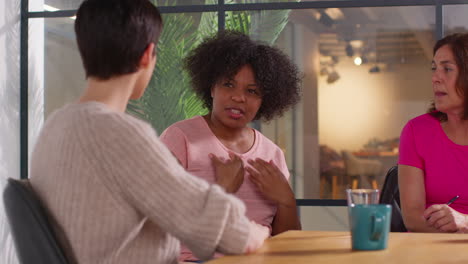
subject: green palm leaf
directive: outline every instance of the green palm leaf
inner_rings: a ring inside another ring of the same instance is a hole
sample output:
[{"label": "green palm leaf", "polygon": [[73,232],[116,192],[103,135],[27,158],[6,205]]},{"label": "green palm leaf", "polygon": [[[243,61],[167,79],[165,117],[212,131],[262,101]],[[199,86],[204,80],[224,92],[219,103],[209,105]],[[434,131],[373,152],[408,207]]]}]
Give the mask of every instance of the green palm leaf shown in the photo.
[{"label": "green palm leaf", "polygon": [[[144,95],[138,100],[133,100],[128,104],[127,112],[137,117],[149,121],[157,131],[161,132],[175,122],[195,116],[206,114],[207,110],[199,99],[190,88],[190,81],[188,75],[183,69],[183,58],[203,40],[206,36],[210,36],[216,33],[218,29],[218,16],[216,12],[206,12],[201,14],[187,14],[183,13],[163,15],[164,28],[158,44],[157,65]],[[226,12],[225,24],[227,29],[240,31],[252,35],[254,39],[262,40],[269,43],[273,43],[286,25],[289,10],[274,10],[270,11],[251,12],[247,11]],[[218,0],[206,0],[205,4],[216,4]],[[227,5],[234,0],[226,0]],[[172,5],[177,4],[171,0]],[[168,5],[167,1],[162,5]]]}]

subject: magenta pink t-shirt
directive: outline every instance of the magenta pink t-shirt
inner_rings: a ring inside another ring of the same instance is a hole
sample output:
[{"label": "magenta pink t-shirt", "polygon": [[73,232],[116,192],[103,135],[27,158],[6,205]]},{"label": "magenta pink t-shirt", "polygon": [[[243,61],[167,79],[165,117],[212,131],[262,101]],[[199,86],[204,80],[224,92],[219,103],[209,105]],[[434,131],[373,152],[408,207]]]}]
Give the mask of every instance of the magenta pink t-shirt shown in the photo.
[{"label": "magenta pink t-shirt", "polygon": [[464,214],[468,214],[468,146],[459,145],[450,140],[445,133],[439,121],[429,114],[425,114],[410,120],[403,129],[400,139],[399,159],[398,164],[411,166],[419,168],[424,171],[426,199],[426,208],[434,204],[445,204],[456,195],[460,196],[458,200],[451,204],[452,208]]},{"label": "magenta pink t-shirt", "polygon": [[[210,159],[208,156],[210,152],[219,157],[229,158],[227,149],[212,132],[205,120],[202,116],[197,116],[190,119],[181,121],[174,124],[169,127],[161,134],[160,139],[178,159],[186,170],[194,175],[204,179],[210,183],[215,183],[215,172]],[[249,178],[249,174],[246,170],[243,183],[235,195],[245,203],[247,217],[257,223],[271,228],[272,221],[276,213],[276,205],[264,197]],[[247,152],[242,154],[236,153],[243,160],[244,166],[250,166],[247,162],[248,159],[260,158],[268,161],[272,160],[287,178],[289,178],[289,174],[284,155],[281,149],[258,131],[254,129],[255,135],[255,142],[251,149]],[[197,260],[186,247],[182,246],[180,260]]]}]

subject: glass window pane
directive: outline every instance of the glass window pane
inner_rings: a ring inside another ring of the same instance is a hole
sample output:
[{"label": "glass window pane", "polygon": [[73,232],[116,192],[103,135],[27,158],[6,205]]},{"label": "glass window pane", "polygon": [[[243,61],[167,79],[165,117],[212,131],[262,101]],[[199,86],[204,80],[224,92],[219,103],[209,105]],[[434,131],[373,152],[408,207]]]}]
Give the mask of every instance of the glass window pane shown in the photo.
[{"label": "glass window pane", "polygon": [[[3,193],[8,178],[20,178],[20,107],[20,34],[20,1],[0,1],[0,66],[0,109],[0,192]],[[19,263],[9,224],[5,213],[3,195],[0,198],[0,263]]]},{"label": "glass window pane", "polygon": [[[165,22],[164,29],[158,44],[158,59],[154,74],[144,96],[139,100],[130,102],[129,111],[134,114],[149,121],[156,128],[158,132],[162,132],[166,127],[180,120],[189,118],[206,112],[198,98],[192,93],[186,73],[182,71],[182,60],[188,52],[198,45],[205,36],[214,34],[217,30],[217,12],[208,13],[164,14],[162,18]],[[30,37],[29,41],[30,51],[30,80],[29,84],[30,96],[30,143],[32,147],[37,133],[36,128],[40,128],[50,113],[68,103],[77,99],[86,85],[85,75],[75,38],[74,29],[74,20],[70,18],[30,19]]]},{"label": "glass window pane", "polygon": [[[381,186],[386,170],[396,163],[398,152],[398,138],[402,127],[410,118],[423,113],[430,103],[430,65],[435,20],[433,7],[381,7],[377,8],[352,8],[252,11],[226,12],[226,28],[239,30],[250,34],[253,38],[265,41],[279,47],[294,60],[304,74],[302,102],[278,120],[260,125],[263,132],[284,150],[291,173],[291,183],[298,198],[344,198],[344,189],[355,184],[360,187]],[[164,14],[165,27],[159,47],[158,64],[147,92],[141,100],[132,102],[129,111],[146,119],[160,132],[172,123],[205,112],[200,102],[191,92],[186,73],[180,74],[182,58],[205,37],[217,32],[217,12],[210,13]],[[85,79],[73,32],[73,20],[69,18],[30,19],[30,145],[34,145],[34,138],[45,117],[58,107],[77,98],[84,86]],[[444,6],[445,32],[464,31],[463,22],[448,15],[467,6]],[[379,165],[380,171],[361,175],[350,170],[349,157],[357,162],[361,169],[366,171],[361,160],[370,160]],[[180,95],[182,100],[172,101]]]},{"label": "glass window pane", "polygon": [[37,18],[29,20],[29,103],[29,151],[31,151],[38,133],[45,119],[55,110],[61,107],[65,104],[76,100],[85,86],[85,75],[76,43],[74,29],[74,19],[70,18]]},{"label": "glass window pane", "polygon": [[[432,97],[430,64],[432,59],[432,47],[435,42],[434,29],[434,7],[382,7],[380,8],[352,8],[342,9],[344,17],[343,22],[337,25],[334,34],[320,33],[319,48],[320,57],[318,70],[323,74],[318,81],[318,100],[319,140],[321,151],[320,169],[321,183],[325,180],[331,188],[331,198],[344,198],[344,187],[382,187],[386,171],[397,162],[400,130],[408,120],[426,112]],[[338,188],[333,186],[335,178]]]},{"label": "glass window pane", "polygon": [[443,7],[443,11],[444,33],[445,36],[453,33],[457,33],[468,32],[468,18],[465,16],[468,11],[468,5],[447,5]]},{"label": "glass window pane", "polygon": [[44,45],[44,65],[46,65],[44,72],[44,114],[45,118],[56,109],[61,107],[65,104],[76,100],[86,85],[85,75],[77,45],[74,30],[74,20],[69,18],[51,18],[45,20]]},{"label": "glass window pane", "polygon": [[206,113],[206,111],[201,102],[192,91],[187,73],[183,69],[183,63],[182,59],[193,49],[207,36],[211,36],[217,32],[217,12],[207,12],[203,13],[189,13],[167,14],[163,14],[164,25],[164,29],[158,45],[158,53],[156,69],[144,95],[140,100],[131,102],[128,110],[132,113],[150,122],[159,133],[175,122]]},{"label": "glass window pane", "polygon": [[[399,137],[402,127],[411,118],[424,113],[431,100],[430,64],[432,57],[432,48],[434,41],[434,7],[379,7],[375,8],[337,8],[332,12],[326,9],[255,11],[241,12],[227,12],[226,26],[231,29],[239,29],[258,39],[273,43],[289,55],[304,73],[302,102],[280,119],[261,126],[262,132],[282,148],[285,153],[289,168],[292,172],[292,182],[297,198],[309,198],[344,199],[344,189],[353,185],[364,188],[381,187],[386,171],[397,162]],[[230,18],[246,16],[250,18],[248,26],[231,23]],[[371,169],[366,161],[371,161],[375,166]]]},{"label": "glass window pane", "polygon": [[[83,0],[29,0],[29,11],[47,11],[68,10],[73,10],[78,9]],[[198,5],[213,4],[217,4],[219,0],[149,0],[158,6],[168,6],[189,5]]]},{"label": "glass window pane", "polygon": [[[7,178],[20,178],[20,95],[19,91],[20,83],[20,10],[18,1],[5,1],[0,4],[0,62],[1,66],[0,69],[0,125],[1,129],[0,134],[0,190],[2,190]],[[6,222],[6,218],[0,216],[0,232],[9,232],[9,228],[5,226]],[[11,246],[11,240],[7,241],[3,238],[0,243],[0,248],[6,248],[6,246]],[[0,201],[3,205],[2,197]]]}]

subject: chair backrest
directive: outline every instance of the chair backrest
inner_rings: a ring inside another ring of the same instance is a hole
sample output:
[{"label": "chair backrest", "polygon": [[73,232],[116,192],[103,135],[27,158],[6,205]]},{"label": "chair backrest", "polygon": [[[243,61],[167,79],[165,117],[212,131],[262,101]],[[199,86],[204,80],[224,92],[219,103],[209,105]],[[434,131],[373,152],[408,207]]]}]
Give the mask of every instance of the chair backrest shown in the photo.
[{"label": "chair backrest", "polygon": [[55,237],[47,218],[46,212],[37,198],[27,180],[21,180],[9,179],[3,194],[4,201],[7,218],[10,226],[18,257],[21,263],[52,264],[63,264],[68,262]]},{"label": "chair backrest", "polygon": [[400,201],[399,189],[398,184],[398,166],[393,166],[388,170],[382,190],[380,198],[380,204],[392,204],[392,210],[391,229],[390,227],[391,232],[407,232],[402,216],[401,212]]},{"label": "chair backrest", "polygon": [[342,152],[341,151],[345,166],[345,170],[348,175],[353,175],[353,176],[361,174],[360,173],[360,166],[359,159],[352,154],[351,152],[344,150]]}]

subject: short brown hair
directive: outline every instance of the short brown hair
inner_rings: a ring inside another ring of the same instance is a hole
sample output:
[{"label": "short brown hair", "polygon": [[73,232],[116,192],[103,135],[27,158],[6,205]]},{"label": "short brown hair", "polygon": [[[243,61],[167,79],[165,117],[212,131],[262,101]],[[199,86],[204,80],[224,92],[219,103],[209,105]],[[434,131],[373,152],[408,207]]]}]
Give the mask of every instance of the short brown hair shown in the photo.
[{"label": "short brown hair", "polygon": [[[456,86],[457,93],[463,96],[464,109],[462,118],[466,120],[468,117],[468,33],[458,33],[449,35],[439,40],[435,45],[433,49],[433,55],[443,46],[447,45],[451,50],[455,58],[455,61],[459,69],[459,73],[457,77]],[[433,102],[428,112],[433,116],[437,118],[441,121],[447,121],[447,114],[439,111],[435,107],[435,103]]]}]

